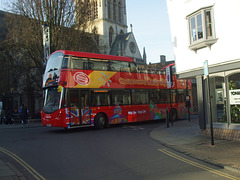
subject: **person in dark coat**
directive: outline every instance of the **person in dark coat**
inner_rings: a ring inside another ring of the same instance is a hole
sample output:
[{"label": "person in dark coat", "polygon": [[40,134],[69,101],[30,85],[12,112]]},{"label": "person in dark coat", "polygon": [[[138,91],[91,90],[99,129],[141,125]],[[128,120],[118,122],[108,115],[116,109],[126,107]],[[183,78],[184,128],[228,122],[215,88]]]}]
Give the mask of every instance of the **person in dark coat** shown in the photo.
[{"label": "person in dark coat", "polygon": [[1,119],[0,124],[4,123],[5,121],[5,111],[6,110],[2,109],[1,114]]},{"label": "person in dark coat", "polygon": [[10,108],[8,108],[6,114],[5,118],[6,116],[6,124],[13,124],[12,117],[12,112]]},{"label": "person in dark coat", "polygon": [[24,125],[27,123],[28,117],[28,112],[27,107],[23,105],[22,108],[22,121]]}]

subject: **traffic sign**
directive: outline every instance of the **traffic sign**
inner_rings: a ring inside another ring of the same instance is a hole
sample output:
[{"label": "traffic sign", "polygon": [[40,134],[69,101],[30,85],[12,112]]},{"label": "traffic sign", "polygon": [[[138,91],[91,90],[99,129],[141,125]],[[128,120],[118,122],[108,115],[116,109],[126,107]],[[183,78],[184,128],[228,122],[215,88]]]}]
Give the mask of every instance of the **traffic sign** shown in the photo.
[{"label": "traffic sign", "polygon": [[167,84],[167,88],[170,89],[171,87],[172,82],[171,81],[171,75],[170,66],[169,66],[167,67],[166,68],[166,74]]},{"label": "traffic sign", "polygon": [[205,60],[204,65],[204,74],[205,76],[209,75],[208,68],[208,60]]}]

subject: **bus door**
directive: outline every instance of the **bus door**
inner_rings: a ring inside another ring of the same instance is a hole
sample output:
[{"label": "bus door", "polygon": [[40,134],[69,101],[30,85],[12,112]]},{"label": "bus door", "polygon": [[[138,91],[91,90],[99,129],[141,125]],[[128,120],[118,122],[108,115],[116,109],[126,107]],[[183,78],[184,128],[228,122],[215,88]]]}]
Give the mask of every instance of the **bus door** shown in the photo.
[{"label": "bus door", "polygon": [[80,93],[80,102],[81,114],[80,112],[81,118],[81,124],[84,125],[90,125],[91,123],[91,109],[90,104],[89,91],[87,90],[81,90]]},{"label": "bus door", "polygon": [[79,91],[77,90],[69,90],[69,103],[68,101],[69,105],[70,121],[70,126],[80,125],[81,124],[80,121],[80,102],[79,104],[80,100]]}]

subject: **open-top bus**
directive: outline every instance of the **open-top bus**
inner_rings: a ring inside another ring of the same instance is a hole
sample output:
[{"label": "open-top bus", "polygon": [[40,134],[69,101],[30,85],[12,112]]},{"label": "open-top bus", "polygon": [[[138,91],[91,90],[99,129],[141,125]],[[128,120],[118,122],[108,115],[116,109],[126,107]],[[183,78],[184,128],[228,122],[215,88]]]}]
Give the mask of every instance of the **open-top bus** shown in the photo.
[{"label": "open-top bus", "polygon": [[139,71],[132,58],[127,57],[115,56],[80,52],[61,50],[53,53],[49,57],[43,79],[44,101],[44,105],[41,112],[42,122],[43,126],[48,126],[70,128],[84,126],[94,126],[99,129],[113,124],[142,121],[161,119],[165,118],[167,110],[170,112],[170,116],[174,119],[186,115],[187,111],[185,100],[187,93],[191,94],[191,80],[178,80],[174,75],[171,89],[167,89],[166,75],[159,71],[155,72]]}]

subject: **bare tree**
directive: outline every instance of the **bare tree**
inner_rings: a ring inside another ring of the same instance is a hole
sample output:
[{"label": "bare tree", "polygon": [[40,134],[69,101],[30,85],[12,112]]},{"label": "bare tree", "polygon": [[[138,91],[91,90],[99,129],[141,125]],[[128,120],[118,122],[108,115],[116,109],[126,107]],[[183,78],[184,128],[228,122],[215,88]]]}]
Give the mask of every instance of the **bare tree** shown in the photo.
[{"label": "bare tree", "polygon": [[[42,85],[36,77],[36,72],[41,79],[44,70],[43,61],[43,53],[42,24],[48,24],[50,31],[50,42],[51,52],[61,49],[76,50],[90,52],[97,52],[96,44],[91,40],[91,35],[87,34],[82,30],[78,30],[74,27],[80,27],[86,22],[84,14],[89,12],[83,9],[88,7],[80,2],[75,4],[75,0],[16,0],[12,4],[11,13],[8,14],[5,21],[7,24],[8,30],[8,34],[7,38],[11,51],[15,51],[14,55],[18,55],[18,62],[24,72],[31,73],[30,69],[35,69],[34,73],[30,75],[31,79],[37,82],[38,88]],[[79,20],[74,20],[76,16]]]},{"label": "bare tree", "polygon": [[78,3],[78,1],[72,0],[13,0],[11,6],[10,12],[6,14],[4,21],[7,27],[7,38],[0,43],[0,47],[3,47],[9,56],[7,58],[17,77],[20,81],[16,83],[18,87],[14,89],[29,89],[41,91],[42,85],[42,77],[45,68],[44,63],[43,42],[42,25],[47,24],[50,30],[50,46],[51,52],[61,49],[89,52],[98,52],[96,44],[93,40],[91,35],[84,32],[84,27],[81,31],[79,27],[83,27],[86,22],[85,13],[89,15],[89,10],[83,8],[87,8],[87,3],[84,2]]}]

